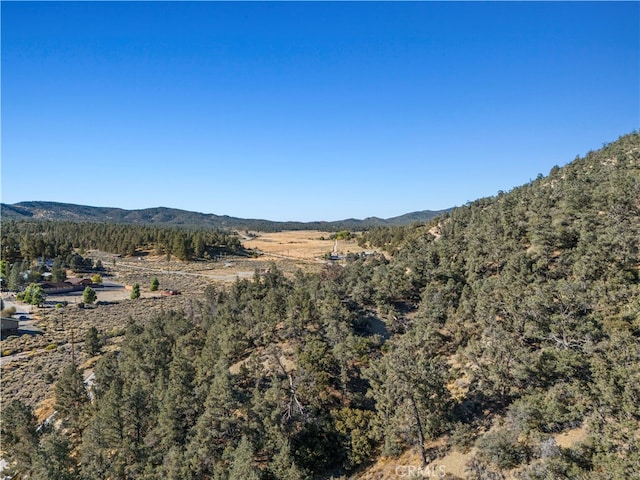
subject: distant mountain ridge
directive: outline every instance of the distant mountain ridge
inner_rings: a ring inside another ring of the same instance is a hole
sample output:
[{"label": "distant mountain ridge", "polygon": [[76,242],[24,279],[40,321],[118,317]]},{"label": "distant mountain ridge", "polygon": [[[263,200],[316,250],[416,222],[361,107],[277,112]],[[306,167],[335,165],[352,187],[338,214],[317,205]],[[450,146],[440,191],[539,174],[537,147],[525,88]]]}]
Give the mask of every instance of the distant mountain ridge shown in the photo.
[{"label": "distant mountain ridge", "polygon": [[97,222],[191,227],[196,226],[215,229],[242,229],[263,231],[316,229],[332,231],[344,229],[353,230],[361,230],[379,226],[405,225],[417,222],[425,222],[447,211],[447,210],[434,211],[428,210],[413,212],[400,216],[384,219],[376,217],[369,217],[361,220],[352,218],[338,221],[290,222],[282,222],[259,219],[245,219],[223,215],[209,214],[164,207],[130,210],[118,208],[99,207],[44,201],[29,201],[12,204],[0,203],[0,215],[2,219],[25,220],[44,220],[86,222]]}]

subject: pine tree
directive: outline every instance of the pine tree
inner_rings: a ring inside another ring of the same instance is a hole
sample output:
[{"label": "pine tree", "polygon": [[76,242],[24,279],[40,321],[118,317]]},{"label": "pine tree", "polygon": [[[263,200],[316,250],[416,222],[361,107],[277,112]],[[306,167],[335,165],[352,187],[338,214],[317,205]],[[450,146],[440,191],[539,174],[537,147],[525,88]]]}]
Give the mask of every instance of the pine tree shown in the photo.
[{"label": "pine tree", "polygon": [[59,430],[55,430],[45,436],[42,441],[36,457],[34,461],[33,478],[38,479],[75,480],[78,478],[78,472],[79,468],[71,454],[71,448],[68,440]]},{"label": "pine tree", "polygon": [[227,365],[220,360],[214,367],[214,374],[207,398],[204,405],[204,410],[192,431],[193,436],[189,444],[186,456],[193,470],[193,474],[198,478],[203,478],[213,474],[217,463],[221,461],[225,449],[238,433],[239,420],[235,412],[238,406],[235,390]]},{"label": "pine tree", "polygon": [[449,393],[445,386],[446,380],[446,365],[437,353],[441,341],[438,334],[430,328],[419,328],[408,333],[401,337],[399,342],[391,346],[390,352],[372,367],[369,374],[372,385],[372,394],[376,401],[385,432],[384,436],[388,453],[397,453],[397,448],[403,448],[398,434],[408,425],[412,431],[406,437],[412,438],[420,450],[423,464],[427,463],[425,441],[439,433],[447,416],[451,401]]},{"label": "pine tree", "polygon": [[77,368],[75,364],[71,362],[63,371],[55,387],[55,408],[58,412],[64,423],[68,425],[76,434],[80,434],[84,424],[85,408],[89,402],[89,398],[86,390],[81,371]]},{"label": "pine tree", "polygon": [[98,354],[101,350],[102,344],[99,337],[97,328],[95,326],[91,326],[87,332],[85,339],[85,350],[89,355],[93,356]]},{"label": "pine tree", "polygon": [[296,465],[296,464],[291,453],[291,450],[289,442],[283,442],[282,446],[273,457],[269,464],[269,470],[278,480],[303,480],[309,477]]},{"label": "pine tree", "polygon": [[10,466],[15,462],[15,471],[27,475],[31,471],[33,459],[38,446],[38,437],[36,429],[37,425],[37,420],[30,407],[17,400],[12,400],[2,411],[1,431],[4,456]]},{"label": "pine tree", "polygon": [[173,360],[171,364],[168,383],[163,393],[158,418],[158,431],[164,451],[173,446],[182,446],[185,442],[190,429],[194,426],[200,407],[197,403],[194,391],[194,383],[195,371],[192,360],[185,355],[186,348],[179,342],[174,348]]},{"label": "pine tree", "polygon": [[122,412],[122,383],[120,379],[116,379],[111,384],[107,391],[96,400],[96,412],[83,434],[81,453],[83,474],[89,479],[116,478],[124,478],[124,463],[123,452],[125,421]]},{"label": "pine tree", "polygon": [[97,297],[95,290],[88,286],[84,288],[83,295],[83,302],[86,304],[92,304],[96,301]]},{"label": "pine tree", "polygon": [[243,436],[233,455],[232,466],[229,475],[229,480],[260,480],[260,474],[255,464],[253,456],[253,447],[250,441],[244,436]]}]

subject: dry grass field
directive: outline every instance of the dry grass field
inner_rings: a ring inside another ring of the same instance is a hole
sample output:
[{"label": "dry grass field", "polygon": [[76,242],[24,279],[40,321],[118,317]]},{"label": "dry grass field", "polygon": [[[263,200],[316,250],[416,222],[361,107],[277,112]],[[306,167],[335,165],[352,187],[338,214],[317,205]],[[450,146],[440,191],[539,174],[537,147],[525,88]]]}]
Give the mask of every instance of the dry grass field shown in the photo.
[{"label": "dry grass field", "polygon": [[[334,250],[335,241],[328,238],[333,234],[329,232],[313,231],[285,231],[273,233],[258,233],[255,238],[243,240],[244,246],[249,249],[256,248],[265,255],[276,258],[281,257],[306,261],[317,261]],[[365,250],[357,245],[356,240],[337,240],[338,254],[343,255],[350,253],[359,253]]]}]

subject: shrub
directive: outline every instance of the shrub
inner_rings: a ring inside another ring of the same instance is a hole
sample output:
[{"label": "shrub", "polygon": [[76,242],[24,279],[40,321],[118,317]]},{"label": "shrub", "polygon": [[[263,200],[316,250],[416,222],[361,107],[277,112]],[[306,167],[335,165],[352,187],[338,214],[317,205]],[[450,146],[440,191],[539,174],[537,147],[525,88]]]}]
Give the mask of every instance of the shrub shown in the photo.
[{"label": "shrub", "polygon": [[449,440],[449,444],[458,448],[463,453],[467,453],[473,445],[477,436],[476,431],[472,425],[460,422],[456,422],[451,429]]},{"label": "shrub", "polygon": [[3,312],[1,313],[3,317],[9,317],[13,316],[16,312],[17,311],[15,306],[11,306],[1,311]]},{"label": "shrub", "polygon": [[96,291],[91,288],[87,286],[84,290],[83,295],[83,303],[87,304],[91,304],[95,302],[97,298]]},{"label": "shrub", "polygon": [[130,297],[132,299],[136,299],[140,297],[140,287],[138,283],[135,283],[132,287],[132,289]]},{"label": "shrub", "polygon": [[500,430],[487,433],[476,442],[478,449],[478,457],[483,460],[498,467],[500,470],[510,469],[526,461],[529,455],[526,447],[518,442],[517,433],[511,430]]},{"label": "shrub", "polygon": [[57,344],[55,343],[51,343],[45,347],[45,350],[50,351],[57,349]]},{"label": "shrub", "polygon": [[105,332],[104,335],[106,338],[110,338],[117,337],[125,335],[126,331],[126,328],[115,328]]},{"label": "shrub", "polygon": [[331,413],[335,420],[335,427],[341,438],[342,447],[347,453],[347,467],[353,468],[365,462],[372,457],[380,441],[380,433],[374,412],[367,410],[363,410],[346,407],[339,410],[333,410]]}]

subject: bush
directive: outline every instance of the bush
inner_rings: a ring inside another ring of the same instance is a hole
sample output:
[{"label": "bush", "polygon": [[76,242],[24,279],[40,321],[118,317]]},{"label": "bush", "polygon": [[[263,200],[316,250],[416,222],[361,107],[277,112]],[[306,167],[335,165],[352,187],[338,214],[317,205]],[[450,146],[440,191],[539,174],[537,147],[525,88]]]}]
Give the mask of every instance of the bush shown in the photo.
[{"label": "bush", "polygon": [[533,429],[547,433],[559,432],[579,425],[584,415],[584,400],[580,397],[579,386],[562,382],[552,386],[544,392],[539,392],[525,396],[513,402],[509,409],[508,418],[515,429],[525,433]]},{"label": "bush", "polygon": [[10,317],[14,315],[17,312],[16,307],[13,306],[3,309],[1,315],[4,317]]},{"label": "bush", "polygon": [[510,469],[526,461],[529,455],[526,447],[518,442],[518,433],[510,430],[500,430],[487,433],[476,442],[478,449],[478,456],[480,459],[496,466],[501,470]]},{"label": "bush", "polygon": [[333,410],[331,413],[335,420],[335,427],[341,438],[342,449],[347,452],[347,468],[353,468],[365,462],[372,457],[380,441],[381,435],[376,420],[375,413],[368,410],[363,410],[346,407],[339,410]]},{"label": "bush", "polygon": [[3,357],[12,355],[15,352],[11,349],[5,349],[1,351],[1,356]]},{"label": "bush", "polygon": [[84,290],[83,295],[83,303],[87,304],[91,304],[94,303],[97,298],[96,291],[91,288],[87,286]]},{"label": "bush", "polygon": [[45,347],[45,350],[50,351],[57,349],[57,344],[55,343],[51,343]]},{"label": "bush", "polygon": [[116,328],[105,332],[104,336],[107,338],[112,338],[121,336],[125,335],[126,331],[126,328]]},{"label": "bush", "polygon": [[140,297],[140,287],[138,283],[135,283],[132,287],[132,289],[130,297],[132,300]]},{"label": "bush", "polygon": [[466,423],[456,422],[451,429],[449,440],[449,444],[458,448],[463,453],[467,453],[473,446],[477,436],[476,429],[471,425]]}]

